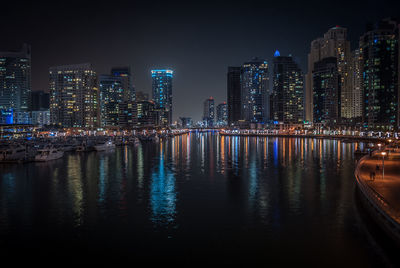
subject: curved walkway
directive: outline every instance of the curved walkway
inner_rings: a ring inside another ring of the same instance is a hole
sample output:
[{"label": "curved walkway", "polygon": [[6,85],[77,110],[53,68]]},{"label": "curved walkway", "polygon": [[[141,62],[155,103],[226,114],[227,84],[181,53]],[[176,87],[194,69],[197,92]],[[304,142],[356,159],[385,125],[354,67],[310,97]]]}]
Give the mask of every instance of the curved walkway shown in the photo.
[{"label": "curved walkway", "polygon": [[385,150],[386,155],[382,156],[381,152],[376,152],[371,156],[364,156],[358,163],[355,173],[358,186],[375,215],[377,220],[391,236],[394,236],[395,240],[400,241],[400,152],[392,152]]}]

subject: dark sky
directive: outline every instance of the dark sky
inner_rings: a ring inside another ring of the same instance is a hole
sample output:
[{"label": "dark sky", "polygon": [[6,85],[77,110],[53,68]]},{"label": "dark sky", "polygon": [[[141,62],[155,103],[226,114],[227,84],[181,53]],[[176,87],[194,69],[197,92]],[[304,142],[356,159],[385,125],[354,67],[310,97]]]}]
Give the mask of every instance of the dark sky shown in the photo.
[{"label": "dark sky", "polygon": [[99,74],[108,73],[113,66],[131,65],[136,89],[150,92],[151,86],[150,69],[170,66],[175,72],[173,91],[174,118],[181,116],[191,116],[195,120],[199,120],[202,114],[203,100],[213,95],[217,103],[226,100],[226,74],[227,66],[237,66],[257,55],[271,61],[275,49],[279,49],[282,55],[292,54],[298,61],[305,72],[306,58],[311,40],[323,35],[329,28],[339,25],[348,28],[350,39],[354,48],[357,44],[357,40],[364,30],[367,22],[375,22],[382,18],[390,16],[400,17],[400,1],[373,1],[369,0],[359,1],[300,1],[277,0],[273,1],[254,1],[250,0],[236,1],[147,1],[142,1],[112,1],[91,3],[83,1],[54,1],[49,4],[39,2],[7,1],[16,3],[1,4],[0,50],[18,49],[24,41],[32,45],[32,72],[33,90],[48,90],[48,70],[50,66],[91,62]]}]

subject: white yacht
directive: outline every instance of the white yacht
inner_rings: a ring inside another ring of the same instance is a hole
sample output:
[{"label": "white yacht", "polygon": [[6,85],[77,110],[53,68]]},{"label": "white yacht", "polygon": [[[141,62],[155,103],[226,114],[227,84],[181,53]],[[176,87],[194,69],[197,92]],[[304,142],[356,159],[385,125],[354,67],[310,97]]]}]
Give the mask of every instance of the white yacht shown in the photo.
[{"label": "white yacht", "polygon": [[39,149],[35,157],[35,161],[45,162],[46,161],[55,160],[63,157],[64,153],[62,150],[59,150],[53,147],[46,147],[48,148]]},{"label": "white yacht", "polygon": [[110,150],[115,148],[115,144],[111,141],[107,141],[103,143],[99,143],[95,145],[94,144],[94,149],[97,151],[103,151]]},{"label": "white yacht", "polygon": [[25,147],[20,145],[16,146],[17,145],[10,145],[2,149],[0,149],[0,160],[1,162],[16,161],[21,161],[25,159],[26,159],[26,154],[27,152]]}]

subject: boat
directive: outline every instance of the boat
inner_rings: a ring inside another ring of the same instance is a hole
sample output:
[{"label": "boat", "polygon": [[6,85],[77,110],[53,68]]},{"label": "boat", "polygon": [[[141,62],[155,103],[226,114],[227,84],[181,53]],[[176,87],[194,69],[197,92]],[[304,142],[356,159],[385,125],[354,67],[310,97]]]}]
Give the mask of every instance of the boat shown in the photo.
[{"label": "boat", "polygon": [[25,147],[20,145],[14,146],[15,145],[10,145],[0,150],[0,162],[13,162],[22,161],[26,159],[26,155],[27,151]]},{"label": "boat", "polygon": [[83,141],[81,144],[76,147],[76,152],[85,152],[92,151],[93,149],[93,147],[88,145],[86,141]]},{"label": "boat", "polygon": [[94,144],[94,149],[97,151],[102,151],[111,150],[115,148],[115,144],[111,141],[106,141],[108,142],[99,143],[95,145]]},{"label": "boat", "polygon": [[60,148],[61,151],[68,152],[74,151],[76,148],[74,145],[68,144],[62,144],[64,145],[60,146],[59,150]]},{"label": "boat", "polygon": [[35,161],[42,162],[59,159],[63,157],[64,153],[64,151],[57,149],[54,147],[48,147],[41,149],[37,150],[37,153],[34,159]]}]

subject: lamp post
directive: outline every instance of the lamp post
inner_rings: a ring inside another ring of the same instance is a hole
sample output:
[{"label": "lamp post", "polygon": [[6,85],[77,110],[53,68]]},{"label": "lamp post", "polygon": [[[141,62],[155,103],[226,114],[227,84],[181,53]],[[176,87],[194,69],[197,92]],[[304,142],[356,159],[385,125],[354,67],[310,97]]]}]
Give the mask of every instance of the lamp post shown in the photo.
[{"label": "lamp post", "polygon": [[381,152],[382,158],[382,181],[384,178],[384,158],[386,154],[386,152]]}]

